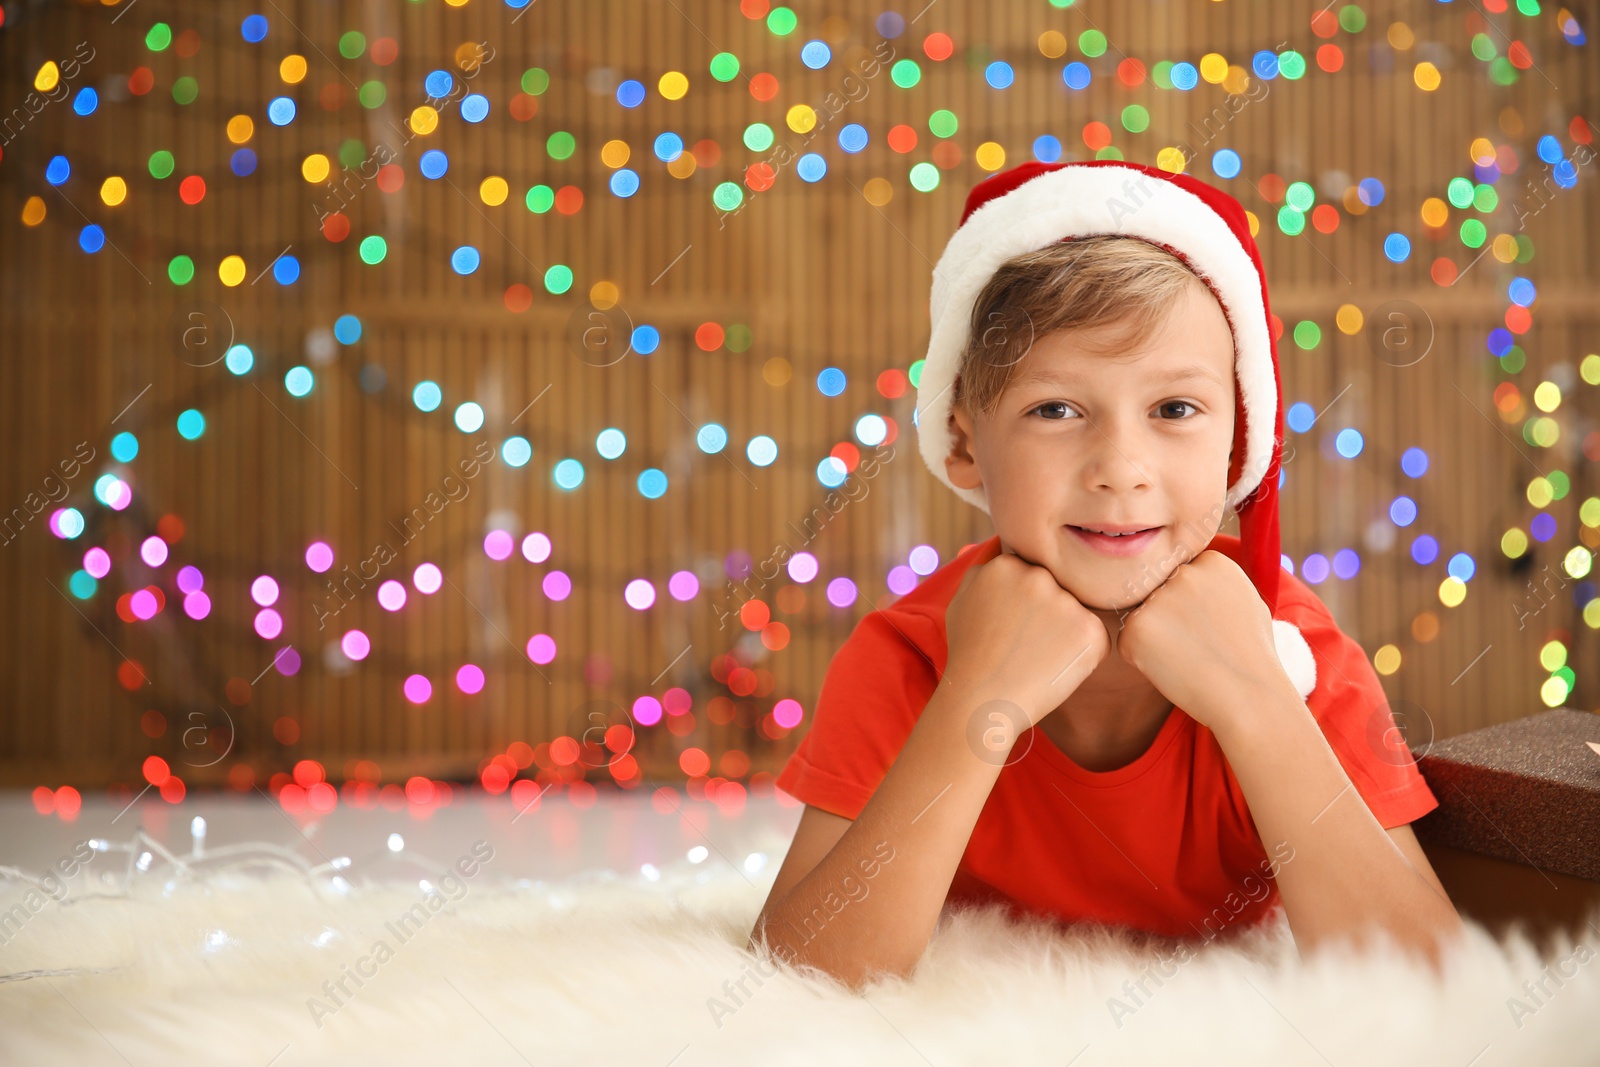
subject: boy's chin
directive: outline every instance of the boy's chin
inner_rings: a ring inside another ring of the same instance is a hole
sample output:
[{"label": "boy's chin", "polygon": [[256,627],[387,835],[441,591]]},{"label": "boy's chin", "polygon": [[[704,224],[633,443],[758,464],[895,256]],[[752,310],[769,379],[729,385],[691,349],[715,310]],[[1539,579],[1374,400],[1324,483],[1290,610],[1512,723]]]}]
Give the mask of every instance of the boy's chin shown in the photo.
[{"label": "boy's chin", "polygon": [[1141,606],[1155,590],[1164,584],[1178,564],[1174,559],[1169,565],[1161,567],[1137,565],[1126,568],[1126,573],[1116,573],[1115,563],[1108,567],[1113,573],[1066,574],[1058,576],[1058,583],[1088,609],[1101,612],[1125,614]]},{"label": "boy's chin", "polygon": [[1082,594],[1075,592],[1073,594],[1082,606],[1092,611],[1111,614],[1124,614],[1138,607],[1142,600],[1125,594],[1112,594],[1094,593]]},{"label": "boy's chin", "polygon": [[1136,608],[1144,597],[1097,582],[1068,579],[1064,580],[1058,574],[1057,583],[1084,607],[1092,611],[1104,613],[1123,613]]}]

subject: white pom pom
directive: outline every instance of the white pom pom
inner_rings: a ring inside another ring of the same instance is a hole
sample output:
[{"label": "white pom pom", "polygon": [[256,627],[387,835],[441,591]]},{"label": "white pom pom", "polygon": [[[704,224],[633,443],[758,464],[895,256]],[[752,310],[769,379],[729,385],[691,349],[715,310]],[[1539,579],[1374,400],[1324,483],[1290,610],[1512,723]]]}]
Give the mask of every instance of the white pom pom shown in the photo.
[{"label": "white pom pom", "polygon": [[1302,699],[1307,699],[1315,687],[1317,678],[1316,662],[1308,643],[1295,625],[1284,620],[1274,619],[1273,624],[1275,642],[1279,661]]}]

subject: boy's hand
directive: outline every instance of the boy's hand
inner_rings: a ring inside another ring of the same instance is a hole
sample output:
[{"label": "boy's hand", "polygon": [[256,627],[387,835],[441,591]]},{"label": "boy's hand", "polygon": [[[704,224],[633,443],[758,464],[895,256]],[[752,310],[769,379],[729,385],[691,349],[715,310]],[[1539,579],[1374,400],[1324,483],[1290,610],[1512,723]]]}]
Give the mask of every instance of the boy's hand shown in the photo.
[{"label": "boy's hand", "polygon": [[1030,727],[1056,708],[1099,666],[1111,649],[1106,624],[1058,584],[1048,569],[1028,562],[1002,547],[988,549],[968,570],[945,612],[949,654],[946,675],[952,682],[985,699],[1012,701],[1024,712]]},{"label": "boy's hand", "polygon": [[1228,555],[1209,549],[1181,565],[1126,618],[1116,640],[1118,653],[1148,678],[1161,693],[1202,724],[1213,729],[1222,719],[1237,712],[1248,691],[1266,679],[1293,687],[1278,658],[1270,611],[1245,572]]}]

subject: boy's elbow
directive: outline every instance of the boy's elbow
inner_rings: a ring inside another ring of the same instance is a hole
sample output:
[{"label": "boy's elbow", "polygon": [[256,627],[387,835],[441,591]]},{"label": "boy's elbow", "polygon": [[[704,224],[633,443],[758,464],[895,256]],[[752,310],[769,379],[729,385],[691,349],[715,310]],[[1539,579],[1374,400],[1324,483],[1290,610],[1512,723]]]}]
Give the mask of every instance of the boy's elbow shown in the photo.
[{"label": "boy's elbow", "polygon": [[756,919],[747,937],[746,951],[759,955],[767,953],[766,936],[766,916],[764,910]]},{"label": "boy's elbow", "polygon": [[747,939],[746,950],[774,963],[826,975],[854,992],[861,992],[875,982],[885,979],[906,979],[912,974],[921,958],[921,951],[913,954],[904,953],[874,961],[858,952],[830,955],[820,952],[816,941],[806,941],[793,946],[775,929],[769,931],[767,915],[763,914],[756,921]]},{"label": "boy's elbow", "polygon": [[765,908],[755,921],[746,942],[746,950],[760,957],[777,963],[804,964],[808,962],[798,947],[790,945],[780,924],[774,923]]},{"label": "boy's elbow", "polygon": [[861,960],[853,958],[832,968],[824,968],[834,979],[856,993],[861,993],[875,983],[885,980],[906,980],[915,971],[920,955],[893,961],[888,961],[872,966]]}]

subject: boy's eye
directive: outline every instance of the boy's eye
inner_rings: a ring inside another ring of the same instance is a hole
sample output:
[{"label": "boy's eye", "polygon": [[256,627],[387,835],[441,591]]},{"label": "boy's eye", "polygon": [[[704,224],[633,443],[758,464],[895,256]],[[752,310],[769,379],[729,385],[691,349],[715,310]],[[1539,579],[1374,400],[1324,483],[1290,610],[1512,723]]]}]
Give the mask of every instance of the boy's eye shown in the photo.
[{"label": "boy's eye", "polygon": [[[1063,401],[1049,401],[1041,404],[1030,410],[1029,414],[1040,414],[1040,417],[1053,421],[1061,421],[1072,416],[1072,409]],[[1179,412],[1175,418],[1167,421],[1181,421],[1191,417],[1199,409],[1192,403],[1185,400],[1174,400],[1165,402],[1159,406],[1159,410],[1166,411],[1173,408],[1187,409]]]}]

